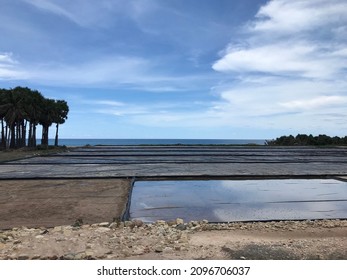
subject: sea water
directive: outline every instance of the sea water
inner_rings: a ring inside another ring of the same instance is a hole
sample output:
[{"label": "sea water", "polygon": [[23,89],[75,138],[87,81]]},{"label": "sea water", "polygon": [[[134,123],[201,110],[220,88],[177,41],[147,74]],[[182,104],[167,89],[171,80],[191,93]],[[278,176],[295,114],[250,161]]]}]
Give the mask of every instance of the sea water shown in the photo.
[{"label": "sea water", "polygon": [[[59,139],[59,145],[72,146],[80,146],[91,145],[91,146],[98,145],[181,145],[243,145],[250,145],[254,144],[259,145],[264,145],[265,141],[264,139]],[[49,142],[50,145],[54,145],[54,139],[50,139]]]}]

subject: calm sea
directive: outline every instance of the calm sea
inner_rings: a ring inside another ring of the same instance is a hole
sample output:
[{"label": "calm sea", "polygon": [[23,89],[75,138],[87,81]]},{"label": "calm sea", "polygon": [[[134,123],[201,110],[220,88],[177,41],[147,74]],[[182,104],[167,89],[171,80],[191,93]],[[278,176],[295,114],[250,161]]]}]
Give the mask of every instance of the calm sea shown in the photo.
[{"label": "calm sea", "polygon": [[[203,144],[207,145],[211,144],[220,145],[229,145],[227,144],[240,145],[253,144],[264,145],[265,140],[261,139],[59,139],[59,145],[73,146],[96,145],[177,145],[181,144],[190,145],[199,145]],[[50,139],[49,145],[54,145],[54,140]]]}]

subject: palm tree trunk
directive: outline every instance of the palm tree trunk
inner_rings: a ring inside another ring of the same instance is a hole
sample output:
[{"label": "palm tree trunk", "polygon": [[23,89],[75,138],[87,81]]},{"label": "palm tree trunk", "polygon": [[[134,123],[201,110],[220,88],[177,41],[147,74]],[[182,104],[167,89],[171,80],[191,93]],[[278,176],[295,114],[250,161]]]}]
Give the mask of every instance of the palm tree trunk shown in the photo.
[{"label": "palm tree trunk", "polygon": [[58,146],[58,131],[59,125],[57,122],[56,126],[56,130],[55,141],[55,146]]},{"label": "palm tree trunk", "polygon": [[42,135],[41,144],[45,146],[48,146],[48,140],[49,126],[44,125],[42,129]]},{"label": "palm tree trunk", "polygon": [[22,135],[21,146],[24,147],[26,146],[26,132],[27,124],[27,120],[24,120],[23,122],[22,131]]},{"label": "palm tree trunk", "polygon": [[33,126],[32,139],[32,147],[36,147],[37,143],[36,142],[36,125],[34,122]]},{"label": "palm tree trunk", "polygon": [[13,124],[10,126],[9,141],[9,148],[15,148],[16,146],[16,129],[15,124]]},{"label": "palm tree trunk", "polygon": [[5,134],[4,121],[5,120],[1,119],[1,146],[4,148],[6,148],[6,141]]},{"label": "palm tree trunk", "polygon": [[32,122],[29,122],[29,126],[28,137],[28,142],[27,146],[30,147],[32,147],[32,128],[33,130],[32,126]]}]

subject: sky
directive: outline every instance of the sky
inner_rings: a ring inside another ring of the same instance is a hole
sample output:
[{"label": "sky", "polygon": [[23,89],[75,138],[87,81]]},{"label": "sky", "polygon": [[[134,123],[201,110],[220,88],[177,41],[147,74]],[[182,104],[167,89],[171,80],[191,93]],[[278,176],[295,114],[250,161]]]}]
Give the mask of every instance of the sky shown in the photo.
[{"label": "sky", "polygon": [[45,97],[66,100],[70,108],[68,119],[60,129],[60,138],[115,138],[248,139],[271,139],[284,135],[303,133],[316,135],[323,134],[342,136],[347,134],[347,0],[108,0],[0,0],[0,88],[12,88],[18,86],[26,86],[40,91]]}]

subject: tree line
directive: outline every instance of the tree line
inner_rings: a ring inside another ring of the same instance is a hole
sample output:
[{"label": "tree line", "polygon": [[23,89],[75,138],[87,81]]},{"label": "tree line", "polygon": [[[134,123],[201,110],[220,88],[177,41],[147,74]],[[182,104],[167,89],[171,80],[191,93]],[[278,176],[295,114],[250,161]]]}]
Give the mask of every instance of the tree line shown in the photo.
[{"label": "tree line", "polygon": [[268,140],[264,143],[267,145],[274,146],[303,146],[310,145],[314,146],[335,145],[347,145],[347,136],[343,137],[339,137],[337,136],[331,137],[324,134],[321,134],[317,136],[302,134],[298,134],[298,135],[294,137],[293,135],[286,136],[282,136],[272,140]]},{"label": "tree line", "polygon": [[33,147],[37,147],[36,134],[37,125],[42,125],[42,130],[41,145],[48,146],[48,135],[50,126],[54,123],[56,124],[55,146],[58,146],[58,131],[59,125],[64,123],[67,118],[69,110],[67,102],[63,100],[58,100],[46,98],[37,90],[33,90],[27,87],[18,87],[11,89],[0,89],[0,109],[1,131],[0,147],[6,149],[10,148]]}]

